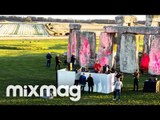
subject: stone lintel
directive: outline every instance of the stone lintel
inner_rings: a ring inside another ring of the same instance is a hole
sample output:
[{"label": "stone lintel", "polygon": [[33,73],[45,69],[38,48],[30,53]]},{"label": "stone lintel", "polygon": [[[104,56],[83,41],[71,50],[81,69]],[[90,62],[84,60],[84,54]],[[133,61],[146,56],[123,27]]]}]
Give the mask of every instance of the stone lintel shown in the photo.
[{"label": "stone lintel", "polygon": [[144,26],[136,26],[132,27],[124,26],[104,26],[104,31],[110,33],[118,33],[116,32],[121,33],[126,33],[141,34],[152,35],[156,35],[160,34],[160,27],[156,27],[146,26],[148,27]]}]

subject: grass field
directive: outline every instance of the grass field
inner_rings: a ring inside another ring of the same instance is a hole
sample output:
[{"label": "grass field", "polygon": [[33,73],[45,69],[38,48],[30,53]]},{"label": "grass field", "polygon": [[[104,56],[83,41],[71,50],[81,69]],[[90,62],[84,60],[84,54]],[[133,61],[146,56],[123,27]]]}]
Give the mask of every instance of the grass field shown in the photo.
[{"label": "grass field", "polygon": [[[42,84],[51,85],[55,85],[55,69],[54,58],[57,53],[60,54],[61,60],[64,60],[65,58],[63,55],[64,52],[67,52],[67,47],[68,39],[56,39],[52,40],[1,40],[0,43],[0,105],[160,105],[160,93],[142,93],[143,86],[143,82],[148,78],[148,75],[146,74],[140,77],[140,88],[139,92],[132,92],[133,86],[133,80],[132,75],[128,74],[124,74],[124,78],[123,85],[124,83],[123,91],[121,97],[121,102],[113,101],[113,93],[109,94],[95,93],[89,95],[87,92],[81,95],[81,99],[77,102],[73,102],[67,97],[64,98],[60,97],[56,97],[53,99],[34,98],[36,97],[28,98],[22,98],[18,97],[14,98],[12,97],[8,98],[4,95],[6,95],[6,87],[9,85],[30,85],[28,84],[35,85],[44,85]],[[45,57],[48,52],[51,52],[53,57],[52,61],[51,68],[46,68],[46,59]],[[66,66],[62,64],[62,67],[66,67]]]}]

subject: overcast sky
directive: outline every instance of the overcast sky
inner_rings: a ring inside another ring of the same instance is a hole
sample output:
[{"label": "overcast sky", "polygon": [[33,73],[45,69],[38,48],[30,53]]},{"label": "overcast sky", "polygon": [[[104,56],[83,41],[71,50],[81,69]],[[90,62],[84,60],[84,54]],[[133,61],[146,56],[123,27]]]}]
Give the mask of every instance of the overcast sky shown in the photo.
[{"label": "overcast sky", "polygon": [[[116,16],[119,16],[117,15],[15,15],[15,16],[19,16],[24,17],[29,16],[42,17],[46,17],[46,18],[50,17],[60,19],[79,19],[83,20],[92,19],[110,19],[114,20]],[[133,15],[136,16],[138,20],[145,20],[146,19],[145,15]],[[12,16],[14,15],[2,15],[5,16]]]}]

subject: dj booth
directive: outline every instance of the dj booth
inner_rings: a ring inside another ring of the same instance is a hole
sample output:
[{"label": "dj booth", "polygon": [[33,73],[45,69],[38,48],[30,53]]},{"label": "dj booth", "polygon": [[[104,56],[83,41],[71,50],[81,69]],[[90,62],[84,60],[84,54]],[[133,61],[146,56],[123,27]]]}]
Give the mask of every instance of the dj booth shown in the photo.
[{"label": "dj booth", "polygon": [[[96,73],[82,72],[81,74],[85,73],[86,78],[88,78],[88,77],[90,73],[93,78],[94,83],[94,87],[93,92],[104,93],[108,94],[109,93],[113,92],[114,90],[114,82],[115,74],[113,73],[108,74]],[[75,71],[69,71],[65,69],[60,69],[62,70],[58,70],[57,75],[58,82],[58,86],[63,85],[70,85],[68,86],[74,85],[75,79],[75,73],[76,75]],[[87,82],[84,90],[87,91],[88,91],[88,84]]]}]

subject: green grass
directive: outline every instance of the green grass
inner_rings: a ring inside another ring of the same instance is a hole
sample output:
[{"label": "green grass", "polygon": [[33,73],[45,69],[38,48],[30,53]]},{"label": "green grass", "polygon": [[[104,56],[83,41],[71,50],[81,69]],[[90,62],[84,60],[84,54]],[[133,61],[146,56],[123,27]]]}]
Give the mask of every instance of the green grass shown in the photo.
[{"label": "green grass", "polygon": [[[6,95],[6,87],[11,84],[15,85],[19,84],[20,85],[44,85],[42,84],[51,85],[55,85],[55,69],[54,58],[57,53],[59,53],[62,61],[66,58],[63,55],[64,52],[67,52],[67,47],[68,39],[58,39],[56,40],[5,40],[7,41],[1,40],[0,43],[0,104],[3,105],[160,105],[160,93],[144,93],[142,92],[144,80],[148,79],[148,75],[146,74],[140,77],[140,92],[132,92],[133,86],[133,80],[132,75],[128,74],[124,74],[124,78],[123,85],[124,83],[123,91],[121,97],[121,102],[113,101],[113,93],[108,94],[94,93],[89,95],[86,91],[83,95],[82,93],[81,99],[77,102],[73,102],[67,97],[64,98],[60,97],[56,97],[53,99],[33,98],[35,97],[29,98],[22,98],[18,97],[14,98],[12,97],[8,98],[4,95]],[[45,57],[48,52],[51,52],[53,57],[51,65],[51,68],[46,68],[46,59]],[[63,68],[67,66],[62,64]]]}]

